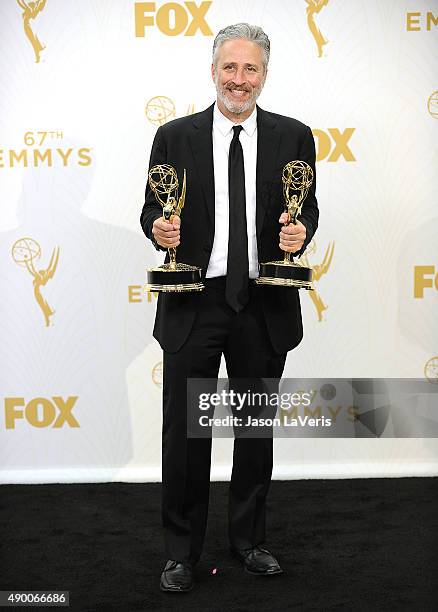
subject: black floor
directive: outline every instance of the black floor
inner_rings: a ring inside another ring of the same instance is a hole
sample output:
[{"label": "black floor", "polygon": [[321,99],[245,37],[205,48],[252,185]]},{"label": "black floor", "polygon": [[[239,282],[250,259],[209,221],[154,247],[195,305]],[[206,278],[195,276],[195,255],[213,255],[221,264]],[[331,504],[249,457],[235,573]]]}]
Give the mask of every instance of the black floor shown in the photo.
[{"label": "black floor", "polygon": [[163,594],[158,589],[159,576],[164,562],[160,527],[160,484],[12,485],[0,486],[0,590],[70,590],[71,610],[86,611],[182,610],[205,611],[243,611],[325,610],[438,611],[438,478],[390,479],[274,481],[270,491],[267,546],[276,554],[285,572],[282,576],[256,577],[245,574],[228,552],[226,533],[227,483],[212,483],[209,523],[204,555],[197,569],[195,590],[185,595]]}]

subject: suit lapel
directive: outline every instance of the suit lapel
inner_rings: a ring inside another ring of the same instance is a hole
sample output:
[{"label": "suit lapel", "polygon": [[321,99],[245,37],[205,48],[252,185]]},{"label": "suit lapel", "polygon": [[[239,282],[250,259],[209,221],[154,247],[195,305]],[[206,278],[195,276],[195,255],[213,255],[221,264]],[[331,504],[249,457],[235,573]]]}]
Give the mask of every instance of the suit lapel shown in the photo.
[{"label": "suit lapel", "polygon": [[[272,182],[280,139],[280,134],[277,128],[277,121],[262,109],[257,106],[257,154],[256,177],[256,225],[257,239],[259,239],[266,212],[269,207],[272,190]],[[190,141],[192,151],[205,200],[212,228],[214,229],[215,207],[214,175],[212,130],[214,105],[193,117]]]},{"label": "suit lapel", "polygon": [[194,157],[197,171],[199,177],[206,203],[208,212],[212,226],[214,229],[215,209],[213,152],[212,134],[213,110],[214,104],[193,118],[192,129],[190,135],[190,141],[193,157]]},{"label": "suit lapel", "polygon": [[257,106],[257,155],[256,178],[256,227],[257,239],[259,239],[266,212],[269,207],[270,199],[272,195],[272,183],[280,140],[280,134],[277,129],[277,122],[266,112]]}]

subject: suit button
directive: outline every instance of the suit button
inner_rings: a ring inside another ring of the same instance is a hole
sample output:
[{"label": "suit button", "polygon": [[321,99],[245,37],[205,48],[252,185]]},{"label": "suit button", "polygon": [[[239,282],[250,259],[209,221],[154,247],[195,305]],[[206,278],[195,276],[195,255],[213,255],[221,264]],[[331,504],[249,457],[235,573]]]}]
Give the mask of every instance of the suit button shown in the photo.
[{"label": "suit button", "polygon": [[202,246],[204,252],[208,253],[210,250],[210,246],[208,244],[204,244],[203,247]]}]

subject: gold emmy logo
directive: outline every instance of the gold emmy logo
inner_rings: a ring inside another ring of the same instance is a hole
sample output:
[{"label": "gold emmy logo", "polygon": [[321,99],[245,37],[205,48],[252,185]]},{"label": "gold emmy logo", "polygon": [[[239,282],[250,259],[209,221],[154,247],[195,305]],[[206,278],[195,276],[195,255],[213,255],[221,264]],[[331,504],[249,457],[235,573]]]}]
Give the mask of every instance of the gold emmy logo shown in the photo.
[{"label": "gold emmy logo", "polygon": [[152,370],[152,380],[155,385],[159,388],[162,388],[163,381],[162,379],[163,375],[162,368],[162,363],[161,361],[154,365],[154,366]]},{"label": "gold emmy logo", "polygon": [[428,381],[434,384],[438,384],[438,355],[428,360],[425,365],[424,370],[424,374]]},{"label": "gold emmy logo", "polygon": [[414,298],[424,298],[424,290],[428,288],[433,289],[433,286],[438,292],[438,273],[433,265],[423,265],[419,266],[414,266]]},{"label": "gold emmy logo", "polygon": [[146,103],[145,110],[146,117],[151,124],[158,127],[163,125],[168,121],[176,117],[176,110],[173,101],[169,98],[165,96],[155,96]]},{"label": "gold emmy logo", "polygon": [[314,287],[314,291],[309,291],[308,293],[316,309],[318,317],[318,321],[323,321],[323,312],[328,308],[321,298],[315,285],[329,270],[332,260],[334,252],[334,243],[329,243],[324,256],[322,263],[318,264],[310,264],[309,262],[308,255],[314,255],[317,249],[316,243],[313,239],[309,244],[304,254],[300,258],[300,259],[306,267],[312,268],[313,272],[312,278]]},{"label": "gold emmy logo", "polygon": [[205,16],[212,3],[211,1],[205,1],[200,3],[198,7],[194,1],[188,1],[183,3],[171,2],[161,5],[157,11],[155,2],[135,2],[135,33],[136,37],[145,37],[145,30],[146,26],[152,26],[156,25],[162,34],[169,36],[174,36],[181,35],[184,31],[184,36],[194,36],[198,30],[205,36],[212,36],[213,33],[205,19]]},{"label": "gold emmy logo", "polygon": [[27,2],[24,0],[17,0],[18,5],[23,11],[22,17],[23,21],[24,32],[32,46],[35,54],[35,62],[40,63],[40,53],[45,47],[40,41],[37,35],[33,31],[30,24],[30,21],[35,19],[38,15],[45,8],[46,0],[39,0]]},{"label": "gold emmy logo", "polygon": [[329,0],[306,0],[307,5],[308,5],[306,9],[308,26],[317,46],[318,57],[322,57],[323,53],[323,46],[329,42],[325,37],[315,22],[314,16],[322,10],[322,8],[328,4]]},{"label": "gold emmy logo", "polygon": [[43,313],[46,327],[51,324],[50,317],[55,313],[41,294],[41,287],[46,285],[49,280],[54,276],[57,266],[59,258],[59,247],[54,247],[49,265],[46,269],[42,269],[36,270],[34,262],[41,257],[41,247],[36,241],[28,237],[24,237],[16,241],[12,247],[12,259],[20,266],[26,268],[33,278],[34,295],[37,302]]},{"label": "gold emmy logo", "polygon": [[[149,122],[158,128],[176,117],[176,108],[174,102],[169,98],[165,96],[155,96],[148,101],[145,106],[145,114]],[[194,104],[189,104],[187,109],[186,116],[193,114],[195,112],[195,108]]]},{"label": "gold emmy logo", "polygon": [[432,93],[428,100],[428,110],[431,116],[437,119],[438,119],[438,90]]}]

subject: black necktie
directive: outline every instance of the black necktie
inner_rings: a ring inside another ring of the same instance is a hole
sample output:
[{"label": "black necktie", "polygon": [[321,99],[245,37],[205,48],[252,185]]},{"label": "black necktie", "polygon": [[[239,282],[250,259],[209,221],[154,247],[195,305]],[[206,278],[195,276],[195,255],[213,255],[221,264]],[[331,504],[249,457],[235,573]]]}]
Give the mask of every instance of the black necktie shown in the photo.
[{"label": "black necktie", "polygon": [[249,297],[248,285],[249,279],[248,246],[246,212],[245,184],[243,150],[239,138],[243,126],[239,125],[233,127],[234,134],[230,145],[228,163],[229,205],[229,232],[226,285],[226,302],[238,313],[247,304]]}]

